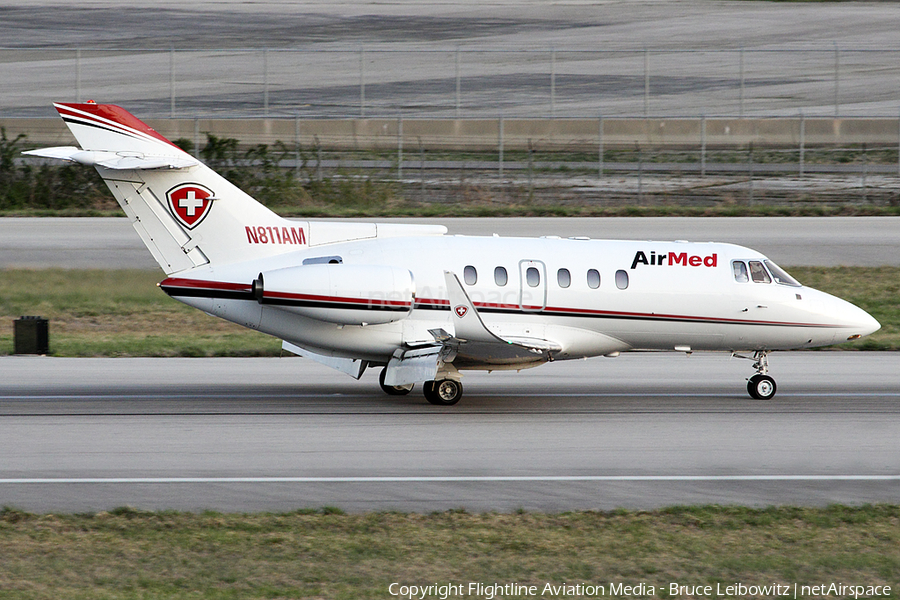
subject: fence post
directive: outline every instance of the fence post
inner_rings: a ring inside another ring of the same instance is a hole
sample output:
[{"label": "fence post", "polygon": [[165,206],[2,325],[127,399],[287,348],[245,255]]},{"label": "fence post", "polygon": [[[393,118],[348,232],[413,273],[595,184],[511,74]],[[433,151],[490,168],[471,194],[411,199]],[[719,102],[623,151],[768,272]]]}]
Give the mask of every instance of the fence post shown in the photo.
[{"label": "fence post", "polygon": [[645,46],[644,53],[644,116],[649,117],[649,89],[650,85],[649,64],[649,49]]},{"label": "fence post", "polygon": [[799,116],[800,118],[800,131],[799,138],[800,136],[799,161],[799,176],[801,179],[804,175],[805,153],[805,116],[801,108]]},{"label": "fence post", "polygon": [[556,52],[555,48],[551,48],[551,66],[550,89],[550,114],[551,118],[555,118],[555,89],[556,67]]},{"label": "fence post", "polygon": [[402,113],[398,118],[398,180],[402,180],[403,174],[403,124]]},{"label": "fence post", "polygon": [[268,77],[269,73],[268,58],[269,49],[265,48],[263,52],[263,63],[264,85],[264,114],[267,118],[269,114],[269,84]]},{"label": "fence post", "polygon": [[294,122],[295,124],[295,179],[299,179],[301,164],[301,153],[300,130],[300,125],[299,114],[295,114]]},{"label": "fence post", "polygon": [[749,203],[751,206],[754,201],[753,176],[753,144],[751,140],[748,147],[748,197]]},{"label": "fence post", "polygon": [[643,158],[642,149],[638,143],[638,201],[639,205],[643,205]]},{"label": "fence post", "polygon": [[422,141],[421,136],[418,136],[418,140],[420,159],[420,183],[422,198],[424,201],[425,197],[425,150]]},{"label": "fence post", "polygon": [[744,104],[745,82],[744,48],[741,46],[739,57],[740,92],[739,95],[739,118],[744,118]]},{"label": "fence post", "polygon": [[314,134],[314,140],[316,148],[317,159],[316,168],[316,181],[322,181],[322,151],[320,142],[318,136]]},{"label": "fence post", "polygon": [[175,103],[176,99],[175,84],[175,48],[172,44],[170,51],[170,118],[175,118]]},{"label": "fence post", "polygon": [[864,142],[862,145],[863,160],[862,171],[862,175],[861,182],[863,190],[863,201],[867,203],[867,177],[868,165],[867,148],[867,144]]},{"label": "fence post", "polygon": [[599,166],[599,178],[602,179],[604,175],[604,121],[602,111],[599,115],[598,134],[598,144]]},{"label": "fence post", "polygon": [[456,48],[455,58],[456,100],[456,118],[460,119],[461,97],[461,90],[460,67],[460,49],[458,45]]},{"label": "fence post", "polygon": [[834,45],[835,59],[834,93],[835,114],[834,114],[835,118],[839,118],[839,93],[840,71],[840,49],[836,41]]},{"label": "fence post", "polygon": [[81,49],[77,47],[76,52],[76,102],[81,103],[81,96],[82,98],[81,89]]},{"label": "fence post", "polygon": [[533,195],[533,157],[534,151],[531,137],[528,140],[528,180],[529,196]]},{"label": "fence post", "polygon": [[200,147],[199,149],[200,141],[200,137],[199,118],[195,116],[194,119],[194,153],[195,157],[200,158]]},{"label": "fence post", "polygon": [[360,117],[365,117],[365,50],[361,47],[359,51],[359,66],[360,88]]},{"label": "fence post", "polygon": [[499,117],[498,128],[498,147],[499,151],[498,156],[499,176],[502,181],[503,176],[504,148],[504,120],[502,112]]},{"label": "fence post", "polygon": [[701,178],[705,178],[706,170],[706,124],[706,118],[704,114],[701,117]]}]

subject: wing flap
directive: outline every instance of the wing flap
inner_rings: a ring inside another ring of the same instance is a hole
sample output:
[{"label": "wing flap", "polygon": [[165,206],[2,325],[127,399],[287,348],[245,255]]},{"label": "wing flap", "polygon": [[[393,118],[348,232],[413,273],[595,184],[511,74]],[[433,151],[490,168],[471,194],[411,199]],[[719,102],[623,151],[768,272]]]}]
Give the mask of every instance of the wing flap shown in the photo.
[{"label": "wing flap", "polygon": [[386,385],[397,386],[412,384],[435,379],[440,364],[442,347],[433,347],[406,351],[397,351],[388,363],[384,381]]},{"label": "wing flap", "polygon": [[292,353],[330,367],[346,374],[358,380],[362,376],[368,365],[368,361],[357,359],[335,357],[331,357],[312,352],[289,342],[283,341],[282,348]]}]

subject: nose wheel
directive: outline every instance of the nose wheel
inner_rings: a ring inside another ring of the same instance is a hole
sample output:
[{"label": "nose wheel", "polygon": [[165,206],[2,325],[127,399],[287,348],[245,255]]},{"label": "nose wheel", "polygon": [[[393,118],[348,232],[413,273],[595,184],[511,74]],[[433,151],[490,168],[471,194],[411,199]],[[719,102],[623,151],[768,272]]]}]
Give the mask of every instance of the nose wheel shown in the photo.
[{"label": "nose wheel", "polygon": [[768,400],[775,396],[776,390],[776,384],[774,379],[767,375],[757,374],[749,378],[747,388],[749,393],[752,398],[760,400]]},{"label": "nose wheel", "polygon": [[768,400],[774,397],[777,389],[776,383],[774,379],[768,375],[768,351],[755,351],[751,359],[755,360],[753,367],[757,370],[757,374],[749,378],[747,388],[749,395],[753,398],[759,400]]}]

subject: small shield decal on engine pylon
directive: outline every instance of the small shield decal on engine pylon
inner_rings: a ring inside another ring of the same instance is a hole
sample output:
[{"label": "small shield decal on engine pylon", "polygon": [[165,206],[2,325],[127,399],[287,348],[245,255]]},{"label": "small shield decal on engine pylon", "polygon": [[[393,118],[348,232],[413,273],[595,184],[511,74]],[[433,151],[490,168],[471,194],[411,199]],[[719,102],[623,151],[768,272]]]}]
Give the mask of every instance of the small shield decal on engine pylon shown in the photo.
[{"label": "small shield decal on engine pylon", "polygon": [[466,314],[468,310],[468,308],[464,305],[459,305],[454,308],[454,310],[456,314],[459,318],[463,318]]}]

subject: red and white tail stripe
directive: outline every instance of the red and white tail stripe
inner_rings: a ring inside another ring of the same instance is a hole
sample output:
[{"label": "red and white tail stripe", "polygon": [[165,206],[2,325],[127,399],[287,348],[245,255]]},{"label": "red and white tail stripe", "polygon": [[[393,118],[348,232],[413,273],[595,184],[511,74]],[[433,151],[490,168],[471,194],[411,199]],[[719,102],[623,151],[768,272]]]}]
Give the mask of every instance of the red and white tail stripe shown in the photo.
[{"label": "red and white tail stripe", "polygon": [[84,150],[101,150],[130,151],[159,154],[163,152],[167,154],[183,154],[182,150],[153,129],[119,106],[90,103],[53,103],[55,107]]}]

